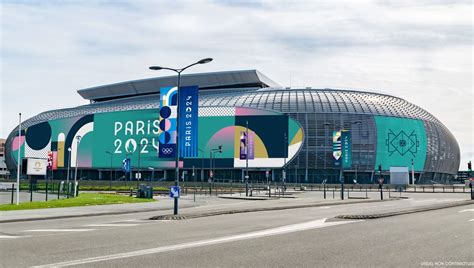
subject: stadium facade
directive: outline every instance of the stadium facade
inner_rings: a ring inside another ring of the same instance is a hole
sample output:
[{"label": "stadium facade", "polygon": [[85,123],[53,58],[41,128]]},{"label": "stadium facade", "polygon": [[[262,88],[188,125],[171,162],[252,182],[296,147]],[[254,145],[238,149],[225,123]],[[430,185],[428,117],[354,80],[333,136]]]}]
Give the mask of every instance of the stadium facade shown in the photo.
[{"label": "stadium facade", "polygon": [[[458,143],[450,131],[437,119],[427,111],[398,97],[372,92],[340,89],[292,88],[282,87],[256,70],[246,70],[182,75],[182,86],[199,85],[199,152],[197,157],[181,159],[180,165],[187,171],[186,180],[208,181],[210,168],[215,169],[215,180],[243,181],[246,161],[239,158],[239,135],[248,128],[254,135],[254,156],[248,161],[250,180],[264,180],[268,170],[274,181],[282,181],[282,167],[286,166],[286,182],[339,183],[339,167],[334,167],[333,148],[333,131],[350,131],[352,143],[352,157],[350,165],[342,170],[345,183],[376,183],[379,165],[389,183],[389,167],[413,167],[417,183],[446,182],[454,178],[458,170],[460,155]],[[113,179],[126,179],[121,167],[124,158],[130,158],[133,171],[142,173],[142,179],[153,177],[174,180],[174,159],[160,159],[157,154],[160,131],[160,88],[177,85],[176,76],[168,76],[120,83],[78,90],[81,96],[91,102],[87,105],[44,112],[23,122],[23,131],[18,138],[18,127],[12,131],[6,142],[6,164],[11,173],[15,174],[17,156],[46,158],[50,151],[54,152],[54,178],[65,178],[68,165],[73,169],[77,165],[81,179],[109,179],[111,169]],[[214,150],[222,144],[222,153]],[[195,177],[191,176],[194,167]]]}]

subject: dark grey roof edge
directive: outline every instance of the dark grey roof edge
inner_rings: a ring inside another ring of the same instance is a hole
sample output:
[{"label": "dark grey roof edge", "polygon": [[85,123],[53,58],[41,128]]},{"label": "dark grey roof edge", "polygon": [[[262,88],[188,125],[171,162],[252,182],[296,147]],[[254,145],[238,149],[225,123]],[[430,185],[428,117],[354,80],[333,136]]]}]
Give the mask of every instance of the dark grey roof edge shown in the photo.
[{"label": "dark grey roof edge", "polygon": [[[190,84],[198,84],[197,81],[200,81],[199,85],[204,88],[209,87],[229,86],[236,85],[261,83],[262,86],[273,87],[278,87],[280,85],[258,71],[254,69],[250,70],[243,70],[227,71],[185,74],[181,76],[183,85]],[[91,100],[95,100],[107,98],[117,98],[149,93],[152,92],[146,84],[155,83],[161,86],[168,85],[172,86],[176,84],[176,75],[164,76],[128,81],[105,85],[82,89],[77,90],[78,94],[85,99]],[[206,77],[208,78],[206,82]]]}]

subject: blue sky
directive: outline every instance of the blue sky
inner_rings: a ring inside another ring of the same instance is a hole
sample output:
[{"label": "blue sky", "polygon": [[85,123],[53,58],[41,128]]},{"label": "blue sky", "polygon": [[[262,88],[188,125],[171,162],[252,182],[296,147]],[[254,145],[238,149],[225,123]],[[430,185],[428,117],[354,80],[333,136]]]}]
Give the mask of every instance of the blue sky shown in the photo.
[{"label": "blue sky", "polygon": [[87,102],[74,92],[82,88],[135,79],[152,77],[158,74],[147,69],[151,65],[181,66],[205,57],[214,57],[213,63],[196,67],[192,72],[249,69],[257,69],[282,85],[366,89],[401,97],[422,107],[440,119],[453,133],[460,144],[462,157],[461,167],[465,170],[465,162],[474,158],[473,112],[473,69],[472,56],[473,40],[472,1],[233,1],[85,1],[1,1],[1,44],[0,137],[6,137],[17,123],[18,111],[28,118],[43,111],[80,105]]}]

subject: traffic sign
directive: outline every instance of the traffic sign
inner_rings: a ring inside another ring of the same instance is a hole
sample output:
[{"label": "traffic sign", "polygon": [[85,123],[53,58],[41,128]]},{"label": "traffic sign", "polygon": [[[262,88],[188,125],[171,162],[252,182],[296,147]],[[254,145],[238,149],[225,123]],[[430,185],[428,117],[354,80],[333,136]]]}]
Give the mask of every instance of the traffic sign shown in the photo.
[{"label": "traffic sign", "polygon": [[180,196],[180,187],[178,186],[172,186],[170,189],[169,196],[172,198],[179,198]]}]

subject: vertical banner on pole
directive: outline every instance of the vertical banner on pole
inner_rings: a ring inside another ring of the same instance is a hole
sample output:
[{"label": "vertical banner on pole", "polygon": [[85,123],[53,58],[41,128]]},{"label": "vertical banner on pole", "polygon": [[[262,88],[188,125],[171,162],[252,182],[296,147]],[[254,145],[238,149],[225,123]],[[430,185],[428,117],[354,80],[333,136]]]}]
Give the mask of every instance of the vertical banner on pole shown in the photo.
[{"label": "vertical banner on pole", "polygon": [[352,162],[352,149],[351,132],[348,130],[343,130],[341,134],[342,144],[342,164],[343,168],[351,168]]},{"label": "vertical banner on pole", "polygon": [[165,87],[160,89],[160,111],[159,130],[158,134],[159,144],[159,158],[175,158],[177,153],[176,150],[177,108],[177,87]]},{"label": "vertical banner on pole", "polygon": [[240,159],[243,160],[247,159],[247,145],[246,147],[247,141],[247,136],[246,131],[241,131],[240,134]]},{"label": "vertical banner on pole", "polygon": [[334,164],[336,167],[340,167],[342,158],[342,152],[341,135],[341,131],[333,131],[333,152]]},{"label": "vertical banner on pole", "polygon": [[[245,160],[248,153],[248,159],[252,161],[255,157],[254,150],[254,139],[255,133],[251,131],[248,132],[248,138],[246,131],[241,131],[240,134],[240,158],[241,160]],[[245,146],[247,143],[247,147]]]},{"label": "vertical banner on pole", "polygon": [[180,88],[179,96],[180,100],[179,101],[180,104],[178,108],[180,116],[179,117],[178,128],[179,126],[179,152],[180,157],[184,158],[193,157],[198,157],[198,90],[198,86],[186,86]]}]

